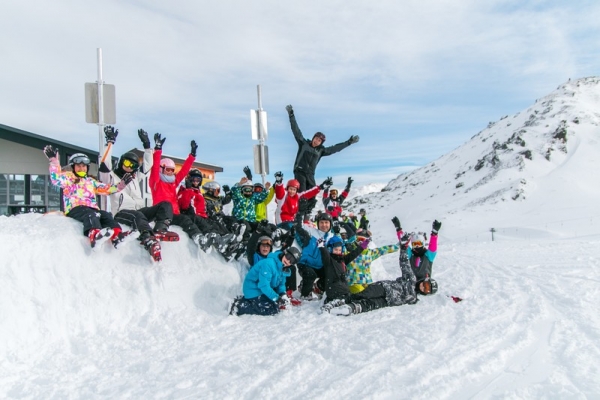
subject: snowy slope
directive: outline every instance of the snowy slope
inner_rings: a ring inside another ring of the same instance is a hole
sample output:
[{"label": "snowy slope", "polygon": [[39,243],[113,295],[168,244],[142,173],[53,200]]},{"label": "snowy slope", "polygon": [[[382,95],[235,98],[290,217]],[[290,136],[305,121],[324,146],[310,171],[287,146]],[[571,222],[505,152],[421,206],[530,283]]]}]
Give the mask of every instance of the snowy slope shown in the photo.
[{"label": "snowy slope", "polygon": [[[350,200],[350,210],[367,207],[377,245],[393,243],[396,235],[390,220],[396,214],[406,229],[429,230],[434,217],[443,221],[434,274],[440,285],[439,295],[423,298],[417,305],[387,308],[346,318],[318,314],[319,304],[309,303],[274,317],[228,317],[228,302],[239,293],[246,270],[245,263],[224,263],[217,254],[201,255],[180,229],[181,242],[163,244],[163,263],[154,265],[133,236],[116,249],[109,246],[92,253],[77,222],[59,215],[0,217],[0,398],[51,399],[129,398],[300,399],[321,397],[393,399],[538,398],[587,399],[600,396],[600,318],[596,308],[600,301],[600,219],[597,214],[598,194],[593,176],[597,139],[598,86],[592,78],[568,83],[513,118],[510,127],[506,118],[487,128],[457,150],[420,169],[392,181],[384,190]],[[372,265],[375,280],[395,278],[399,272],[396,253],[381,258]],[[515,131],[521,130],[531,114],[539,116],[522,135],[526,147],[510,142],[503,148]],[[567,144],[551,138],[561,120],[567,121]],[[476,171],[477,161],[496,154],[498,168],[487,161]],[[532,151],[532,159],[518,157],[523,148]],[[462,296],[463,301],[455,304],[448,295]],[[489,227],[498,228],[492,243]],[[539,115],[551,105],[552,111]]]}]

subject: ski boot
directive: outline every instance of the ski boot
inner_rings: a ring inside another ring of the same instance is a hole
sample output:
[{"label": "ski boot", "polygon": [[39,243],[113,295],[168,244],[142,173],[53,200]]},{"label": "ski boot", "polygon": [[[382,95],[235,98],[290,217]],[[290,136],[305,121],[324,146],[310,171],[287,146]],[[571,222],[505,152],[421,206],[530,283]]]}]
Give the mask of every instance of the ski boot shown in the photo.
[{"label": "ski boot", "polygon": [[211,246],[212,244],[214,239],[209,235],[196,234],[192,239],[199,247],[202,251],[208,254],[211,252]]},{"label": "ski boot", "polygon": [[107,240],[113,236],[113,230],[109,228],[101,228],[103,229],[91,228],[88,233],[88,237],[90,241],[90,244],[93,249],[98,247]]},{"label": "ski boot", "polygon": [[121,228],[115,227],[117,228],[113,228],[113,234],[111,237],[111,242],[114,247],[117,248],[120,243],[126,238],[131,231],[126,232],[122,232]]},{"label": "ski boot", "polygon": [[160,231],[156,231],[154,232],[154,236],[157,240],[164,241],[172,242],[175,241],[179,241],[179,235],[175,232],[164,230]]},{"label": "ski boot", "polygon": [[143,239],[142,239],[140,244],[148,251],[151,256],[153,260],[157,262],[162,260],[160,243],[154,236],[148,235]]}]

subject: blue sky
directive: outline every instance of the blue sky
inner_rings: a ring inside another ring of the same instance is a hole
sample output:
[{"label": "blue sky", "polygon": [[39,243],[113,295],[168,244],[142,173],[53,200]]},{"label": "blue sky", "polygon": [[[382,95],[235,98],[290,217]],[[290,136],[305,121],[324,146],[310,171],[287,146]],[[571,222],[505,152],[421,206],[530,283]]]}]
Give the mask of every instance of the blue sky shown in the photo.
[{"label": "blue sky", "polygon": [[165,153],[186,156],[191,138],[200,143],[199,161],[220,165],[226,170],[217,180],[231,184],[242,175],[242,168],[253,163],[249,110],[257,107],[256,85],[261,84],[263,108],[268,112],[271,173],[281,169],[290,178],[297,147],[290,132],[285,105],[292,104],[306,138],[321,130],[327,135],[327,145],[343,141],[358,133],[362,140],[341,153],[322,160],[317,171],[317,181],[331,174],[340,187],[351,174],[359,184],[388,181],[402,172],[426,164],[462,144],[488,124],[508,114],[519,112],[569,79],[600,74],[600,2],[521,1],[331,1],[180,1],[168,3],[157,1],[12,1],[2,6],[0,24],[2,64],[0,104],[0,123],[90,148],[97,148],[97,126],[85,123],[83,83],[97,81],[96,48],[103,48],[105,82],[117,86],[117,154],[138,145],[137,128],[166,135]]}]

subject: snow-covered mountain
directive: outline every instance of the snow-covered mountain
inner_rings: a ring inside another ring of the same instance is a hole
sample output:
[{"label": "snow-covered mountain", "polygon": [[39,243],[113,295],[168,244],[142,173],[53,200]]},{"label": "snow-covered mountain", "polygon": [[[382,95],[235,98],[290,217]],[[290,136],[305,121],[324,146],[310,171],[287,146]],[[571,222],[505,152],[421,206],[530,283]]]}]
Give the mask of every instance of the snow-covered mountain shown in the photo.
[{"label": "snow-covered mountain", "polygon": [[[381,193],[358,197],[348,204],[349,209],[365,207],[375,220],[391,206],[398,215],[416,227],[435,218],[451,221],[452,233],[467,235],[494,227],[510,229],[519,226],[526,229],[538,229],[542,226],[557,234],[568,229],[568,235],[583,234],[586,230],[570,223],[591,216],[599,216],[596,207],[590,208],[589,198],[595,199],[594,204],[600,203],[600,190],[596,182],[596,158],[600,151],[600,77],[590,77],[567,82],[523,111],[513,115],[505,115],[496,122],[492,122],[463,145],[425,166],[399,176],[388,184]],[[481,226],[465,225],[462,214],[485,211],[475,222]],[[557,213],[557,206],[563,207],[566,202],[569,206],[568,213]]]}]

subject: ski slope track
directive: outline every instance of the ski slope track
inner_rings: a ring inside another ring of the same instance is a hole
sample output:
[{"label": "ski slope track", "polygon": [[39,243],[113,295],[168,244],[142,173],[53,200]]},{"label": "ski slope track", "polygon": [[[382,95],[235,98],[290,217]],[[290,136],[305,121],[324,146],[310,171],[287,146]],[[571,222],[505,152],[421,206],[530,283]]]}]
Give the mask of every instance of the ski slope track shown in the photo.
[{"label": "ski slope track", "polygon": [[[386,308],[348,317],[318,314],[319,303],[307,303],[273,317],[228,316],[229,301],[239,293],[248,265],[243,262],[224,262],[218,254],[203,254],[177,226],[181,241],[162,244],[163,262],[154,264],[133,233],[116,249],[107,244],[92,252],[81,232],[81,224],[64,216],[32,214],[0,218],[0,398],[47,399],[153,398],[266,399],[348,398],[353,399],[600,399],[600,253],[600,190],[596,171],[600,132],[600,88],[597,77],[568,82],[524,111],[491,124],[464,145],[428,165],[398,177],[379,192],[358,195],[349,201],[349,211],[366,207],[375,239],[371,246],[395,243],[395,232],[390,219],[397,214],[406,230],[429,230],[434,219],[443,221],[433,273],[441,288],[436,296],[422,297],[416,305]],[[374,280],[393,279],[399,274],[397,253],[379,258],[372,266]],[[464,300],[456,303],[448,296],[459,296]],[[562,141],[561,127],[566,129],[566,141]]]}]

